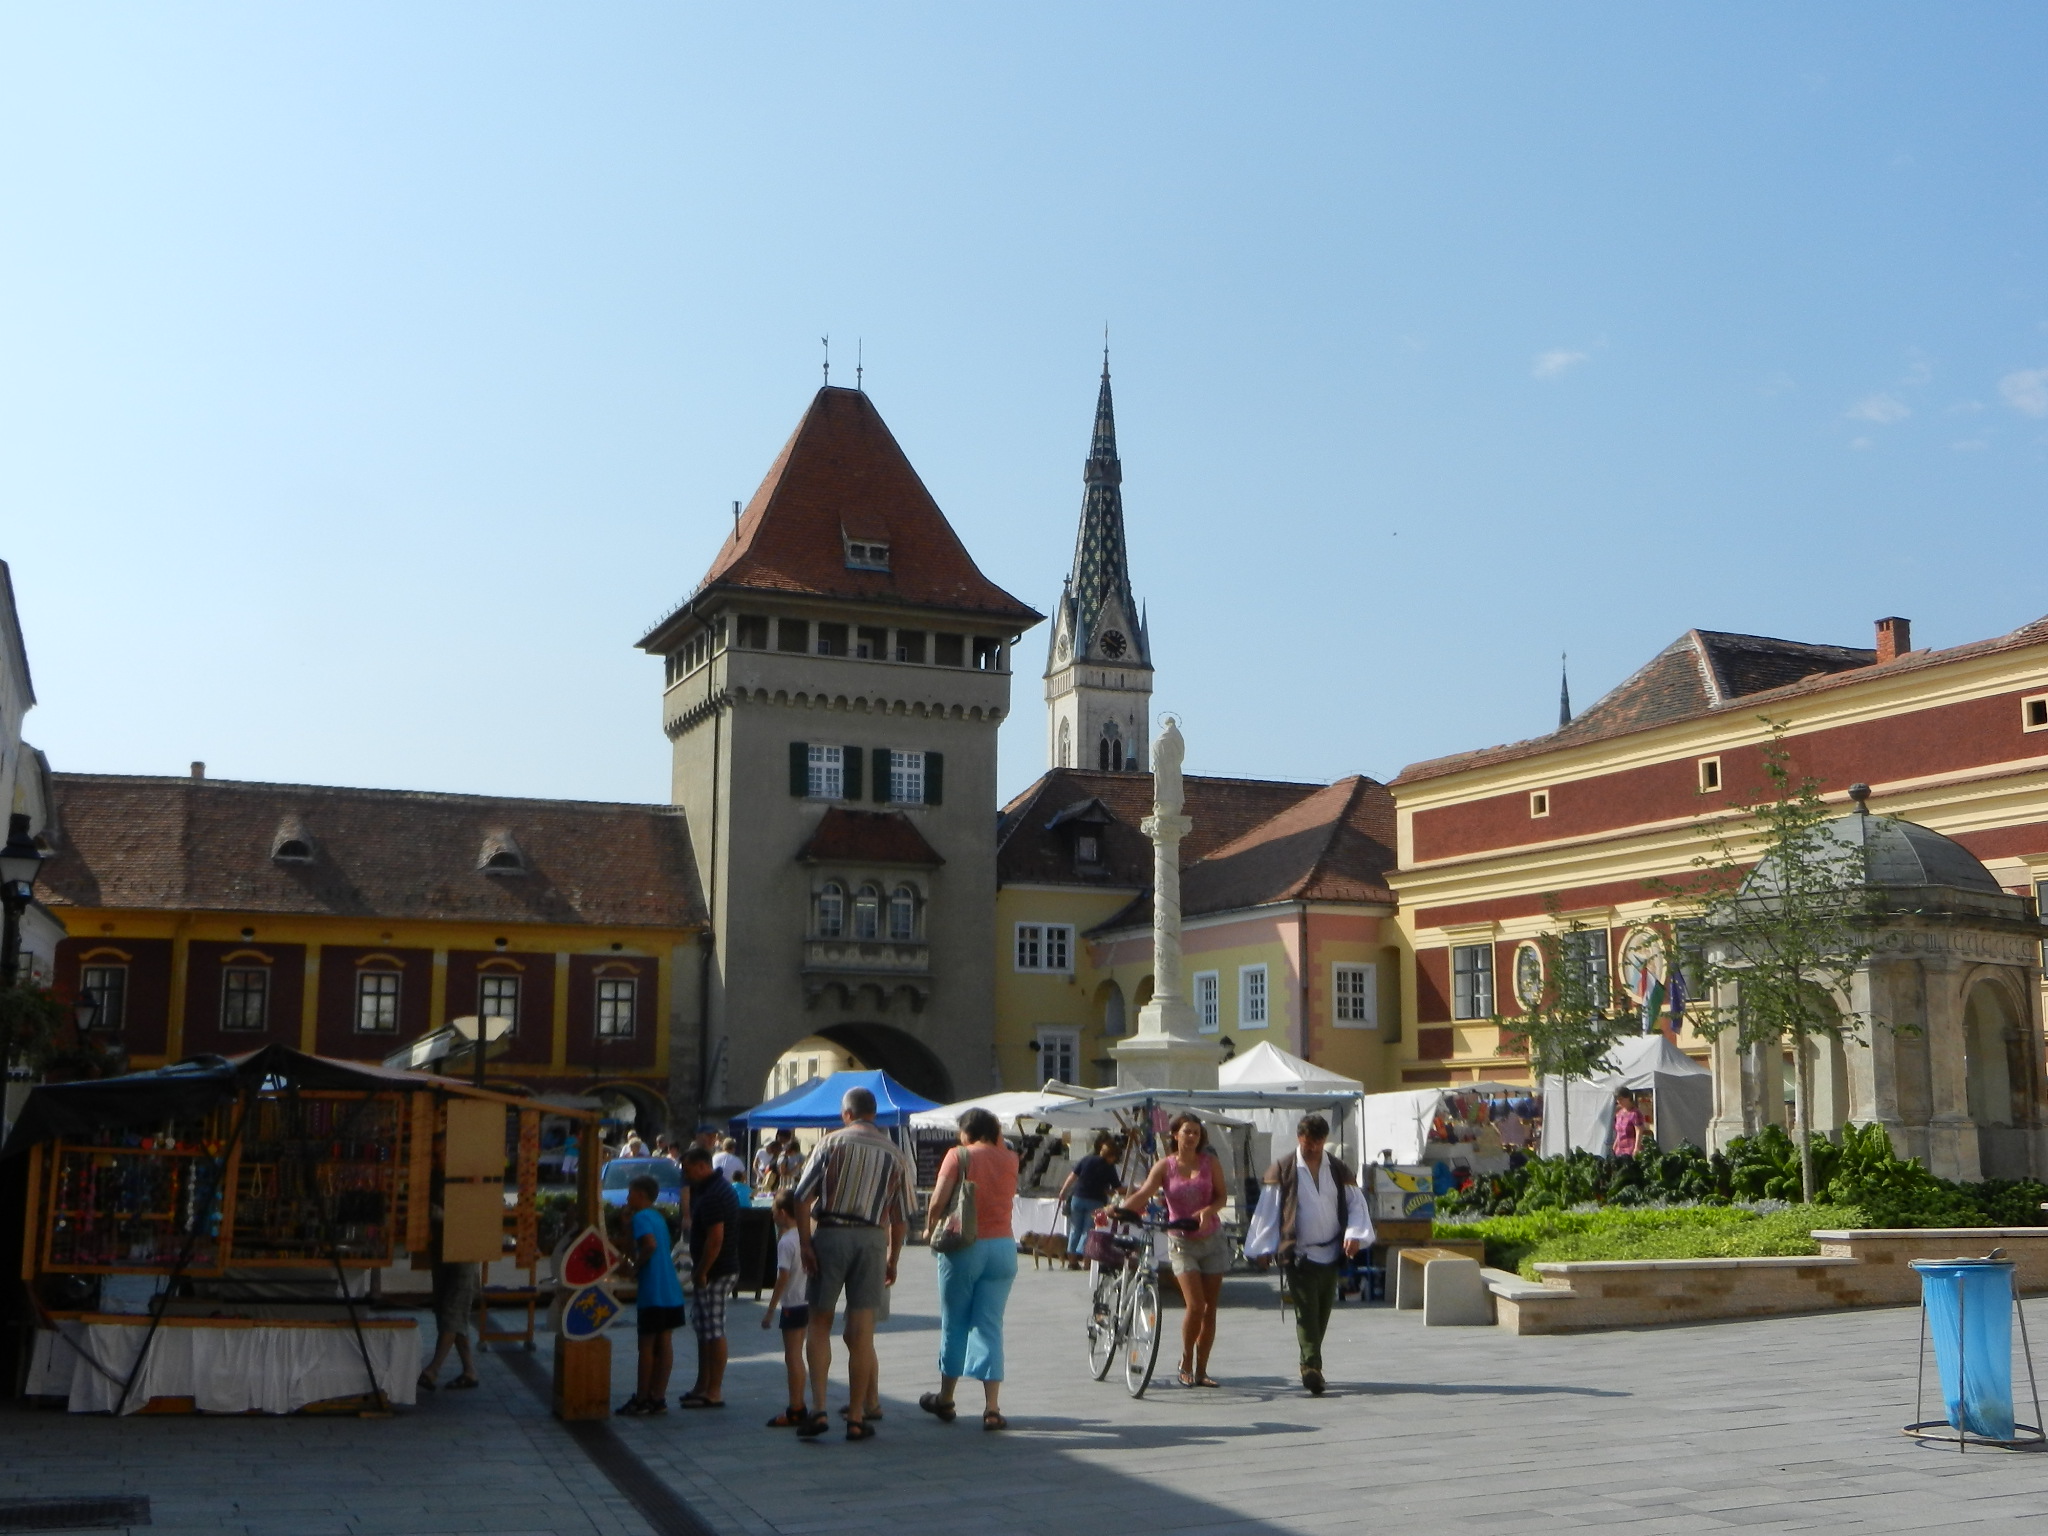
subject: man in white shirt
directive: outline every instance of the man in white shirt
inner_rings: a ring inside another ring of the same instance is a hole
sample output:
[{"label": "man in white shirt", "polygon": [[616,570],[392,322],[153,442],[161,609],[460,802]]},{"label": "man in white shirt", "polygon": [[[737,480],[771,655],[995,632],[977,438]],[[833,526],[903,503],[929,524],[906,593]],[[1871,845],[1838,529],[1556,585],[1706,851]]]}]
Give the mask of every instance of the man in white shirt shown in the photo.
[{"label": "man in white shirt", "polygon": [[1313,1396],[1324,1392],[1322,1346],[1339,1284],[1339,1250],[1349,1258],[1376,1240],[1368,1205],[1352,1171],[1340,1160],[1325,1153],[1329,1124],[1320,1114],[1308,1114],[1297,1123],[1297,1150],[1278,1160],[1265,1173],[1262,1193],[1244,1247],[1247,1257],[1262,1265],[1277,1256],[1295,1307],[1302,1383]]}]

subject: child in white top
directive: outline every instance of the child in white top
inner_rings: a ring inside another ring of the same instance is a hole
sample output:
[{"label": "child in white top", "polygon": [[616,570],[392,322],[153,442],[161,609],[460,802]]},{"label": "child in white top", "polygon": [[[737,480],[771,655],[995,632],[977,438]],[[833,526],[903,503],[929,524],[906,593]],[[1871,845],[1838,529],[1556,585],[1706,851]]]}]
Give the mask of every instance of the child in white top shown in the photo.
[{"label": "child in white top", "polygon": [[777,1196],[772,1211],[779,1234],[776,1257],[777,1277],[760,1325],[764,1330],[779,1323],[782,1334],[790,1406],[767,1423],[770,1428],[793,1428],[805,1425],[808,1415],[806,1404],[807,1374],[805,1347],[809,1317],[808,1276],[803,1265],[796,1223],[797,1199],[792,1191]]}]

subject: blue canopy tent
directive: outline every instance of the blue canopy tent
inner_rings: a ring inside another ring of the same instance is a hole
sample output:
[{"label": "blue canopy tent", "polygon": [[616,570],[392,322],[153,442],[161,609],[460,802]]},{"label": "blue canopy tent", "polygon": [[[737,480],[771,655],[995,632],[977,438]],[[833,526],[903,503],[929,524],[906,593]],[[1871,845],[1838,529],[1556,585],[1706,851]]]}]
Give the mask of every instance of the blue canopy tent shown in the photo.
[{"label": "blue canopy tent", "polygon": [[911,1115],[940,1107],[933,1102],[913,1093],[880,1070],[839,1072],[811,1081],[752,1108],[739,1117],[748,1123],[749,1130],[838,1126],[843,1096],[851,1088],[865,1088],[874,1095],[877,1108],[875,1123],[883,1128],[905,1126]]}]

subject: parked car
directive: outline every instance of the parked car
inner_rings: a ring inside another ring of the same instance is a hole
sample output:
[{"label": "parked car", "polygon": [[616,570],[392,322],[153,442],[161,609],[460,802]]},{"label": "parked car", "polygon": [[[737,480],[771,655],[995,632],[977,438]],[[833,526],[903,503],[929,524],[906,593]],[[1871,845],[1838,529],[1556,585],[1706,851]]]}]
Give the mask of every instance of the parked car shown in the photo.
[{"label": "parked car", "polygon": [[632,1180],[642,1176],[654,1176],[660,1188],[656,1203],[679,1204],[683,1197],[683,1175],[679,1165],[666,1157],[618,1158],[606,1165],[601,1176],[600,1193],[603,1203],[614,1206],[624,1206]]}]

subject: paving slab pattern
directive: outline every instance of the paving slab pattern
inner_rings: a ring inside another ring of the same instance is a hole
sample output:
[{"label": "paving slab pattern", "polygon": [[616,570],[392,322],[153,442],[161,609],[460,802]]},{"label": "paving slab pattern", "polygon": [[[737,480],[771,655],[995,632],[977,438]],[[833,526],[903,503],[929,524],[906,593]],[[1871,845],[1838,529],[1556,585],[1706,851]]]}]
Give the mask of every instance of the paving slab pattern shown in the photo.
[{"label": "paving slab pattern", "polygon": [[[728,1409],[612,1422],[611,1429],[719,1536],[1124,1536],[1135,1529],[1238,1536],[1453,1527],[1539,1533],[1999,1531],[2048,1515],[2048,1457],[1920,1447],[1897,1434],[1912,1414],[1917,1314],[1886,1310],[1566,1337],[1515,1338],[1488,1328],[1423,1328],[1414,1313],[1341,1305],[1326,1350],[1333,1390],[1312,1400],[1293,1381],[1291,1331],[1267,1279],[1231,1280],[1213,1367],[1223,1389],[1179,1389],[1171,1379],[1179,1313],[1170,1311],[1158,1383],[1142,1402],[1086,1373],[1080,1329],[1084,1276],[1024,1268],[1008,1323],[1007,1434],[981,1431],[975,1384],[962,1382],[961,1418],[943,1427],[914,1406],[935,1384],[937,1317],[930,1255],[913,1250],[881,1340],[885,1418],[876,1441],[807,1443],[761,1426],[783,1399],[780,1344],[747,1301],[735,1301]],[[659,1536],[530,1389],[535,1373],[486,1354],[480,1391],[436,1394],[389,1420],[97,1418],[0,1406],[0,1498],[146,1493],[155,1502],[149,1536]],[[616,1337],[617,1397],[632,1389],[631,1331]],[[693,1343],[679,1334],[676,1392],[688,1387]]]}]

